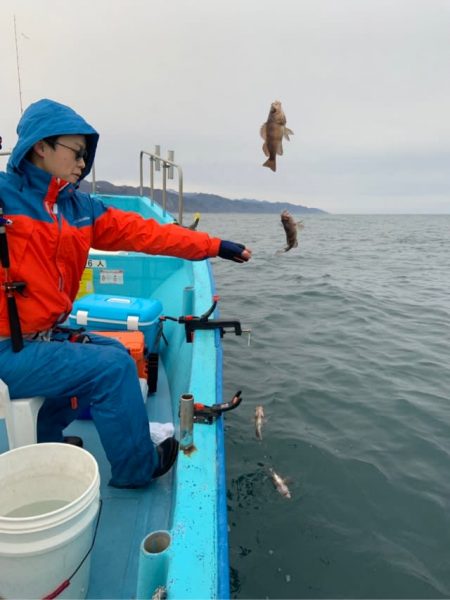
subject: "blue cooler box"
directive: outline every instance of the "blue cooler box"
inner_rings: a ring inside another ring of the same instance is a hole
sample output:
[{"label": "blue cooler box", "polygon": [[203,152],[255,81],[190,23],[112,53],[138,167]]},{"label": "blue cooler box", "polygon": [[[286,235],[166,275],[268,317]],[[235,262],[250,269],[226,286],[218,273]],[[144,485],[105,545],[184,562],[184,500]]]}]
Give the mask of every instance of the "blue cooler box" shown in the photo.
[{"label": "blue cooler box", "polygon": [[82,326],[91,331],[102,331],[127,330],[142,331],[145,339],[145,345],[149,352],[158,352],[156,345],[159,340],[159,334],[162,325],[159,319],[162,313],[162,304],[158,299],[140,298],[125,296],[115,296],[100,294],[89,294],[75,301],[69,319],[70,327]]}]

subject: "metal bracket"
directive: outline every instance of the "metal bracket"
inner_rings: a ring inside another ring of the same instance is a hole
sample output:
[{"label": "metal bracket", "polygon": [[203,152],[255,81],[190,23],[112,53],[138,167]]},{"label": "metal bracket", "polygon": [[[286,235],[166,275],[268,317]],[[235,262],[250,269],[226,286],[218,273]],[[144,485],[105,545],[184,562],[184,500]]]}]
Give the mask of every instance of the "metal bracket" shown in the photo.
[{"label": "metal bracket", "polygon": [[219,298],[218,296],[214,296],[212,305],[204,314],[199,317],[190,315],[182,316],[176,318],[168,316],[164,316],[160,317],[160,321],[169,320],[185,325],[186,343],[193,343],[194,330],[206,330],[219,329],[222,338],[226,329],[231,328],[237,336],[242,335],[242,328],[239,320],[209,319],[209,317],[214,311],[217,305]]},{"label": "metal bracket", "polygon": [[193,421],[196,423],[211,424],[225,412],[237,408],[242,401],[241,390],[236,392],[231,401],[224,403],[216,404],[209,406],[198,403],[194,403],[194,410]]}]

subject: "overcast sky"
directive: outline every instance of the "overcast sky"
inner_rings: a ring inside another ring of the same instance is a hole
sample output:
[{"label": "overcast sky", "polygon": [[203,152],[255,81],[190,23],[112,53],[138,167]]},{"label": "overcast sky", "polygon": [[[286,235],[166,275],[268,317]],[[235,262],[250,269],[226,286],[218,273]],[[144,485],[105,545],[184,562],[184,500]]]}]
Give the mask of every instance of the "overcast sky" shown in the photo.
[{"label": "overcast sky", "polygon": [[[23,107],[45,96],[72,106],[101,133],[96,162],[96,177],[116,183],[138,184],[138,157],[141,149],[152,151],[160,143],[163,154],[175,150],[175,159],[183,168],[185,190],[215,193],[229,197],[291,202],[321,208],[333,213],[450,213],[450,0],[170,0],[0,0],[0,131],[5,149],[14,145],[20,111],[13,15],[16,19]],[[275,173],[261,166],[265,159],[259,130],[274,99],[281,100],[289,126],[296,134],[285,145]]]}]

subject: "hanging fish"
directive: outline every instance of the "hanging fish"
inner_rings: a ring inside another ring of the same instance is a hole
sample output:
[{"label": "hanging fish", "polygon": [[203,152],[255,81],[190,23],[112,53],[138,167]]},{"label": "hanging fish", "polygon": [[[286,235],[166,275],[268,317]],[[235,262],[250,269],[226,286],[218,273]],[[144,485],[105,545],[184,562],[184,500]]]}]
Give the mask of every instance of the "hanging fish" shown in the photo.
[{"label": "hanging fish", "polygon": [[298,247],[298,230],[304,229],[304,225],[302,220],[296,222],[292,216],[287,210],[283,210],[281,214],[281,222],[285,231],[287,244],[285,248],[281,251],[287,252],[292,248]]},{"label": "hanging fish", "polygon": [[261,126],[260,135],[264,139],[263,150],[268,159],[263,165],[276,172],[276,155],[283,155],[282,141],[284,136],[289,141],[289,135],[293,135],[293,131],[286,127],[286,118],[281,106],[281,101],[274,101],[271,105],[267,121]]}]

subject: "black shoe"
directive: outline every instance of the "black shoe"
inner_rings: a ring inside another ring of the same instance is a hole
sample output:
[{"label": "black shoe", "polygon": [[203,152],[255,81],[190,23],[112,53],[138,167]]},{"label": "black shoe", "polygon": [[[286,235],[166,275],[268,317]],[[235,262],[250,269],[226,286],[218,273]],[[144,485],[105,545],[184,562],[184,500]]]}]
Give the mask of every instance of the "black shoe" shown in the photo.
[{"label": "black shoe", "polygon": [[175,437],[170,437],[165,440],[160,444],[156,448],[159,458],[159,466],[156,467],[153,473],[152,480],[160,477],[169,471],[175,462],[177,457],[178,453],[179,444]]},{"label": "black shoe", "polygon": [[73,445],[82,448],[83,446],[83,441],[81,437],[77,436],[68,436],[63,438],[63,442],[67,444]]}]

